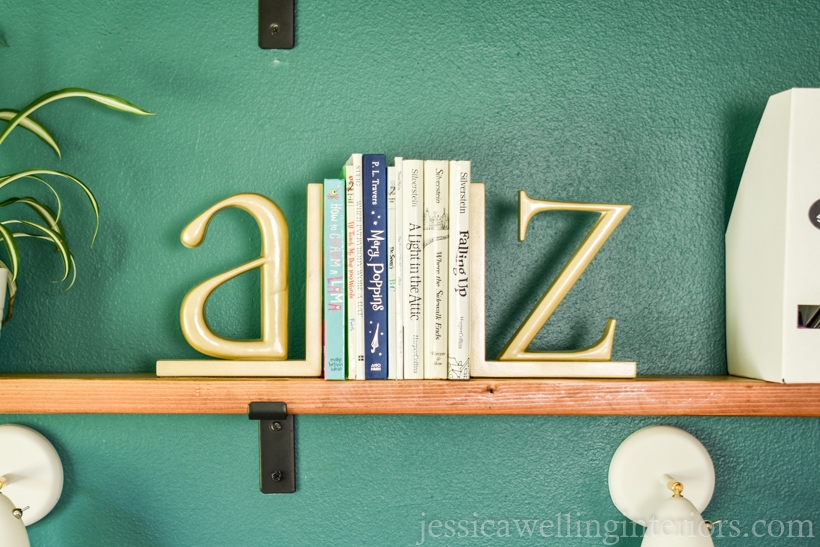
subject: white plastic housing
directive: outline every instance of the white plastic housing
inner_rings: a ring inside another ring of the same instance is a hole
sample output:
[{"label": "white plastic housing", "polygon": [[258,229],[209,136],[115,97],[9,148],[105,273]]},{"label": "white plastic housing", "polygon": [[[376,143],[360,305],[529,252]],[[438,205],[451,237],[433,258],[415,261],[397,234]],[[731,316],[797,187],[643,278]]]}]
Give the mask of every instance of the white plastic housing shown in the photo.
[{"label": "white plastic housing", "polygon": [[684,485],[683,494],[701,514],[706,507],[714,493],[715,475],[712,460],[703,445],[692,435],[676,427],[657,425],[638,430],[623,441],[613,456],[609,470],[609,488],[611,497],[616,507],[629,519],[642,525],[647,526],[663,502],[672,497],[672,492],[667,485],[668,479],[672,478]]},{"label": "white plastic housing", "polygon": [[820,306],[820,223],[812,223],[809,212],[813,204],[820,199],[820,89],[793,89],[774,95],[769,99],[755,137],[743,174],[726,233],[726,305],[728,366],[730,374],[772,381],[793,383],[820,382],[820,329],[798,328],[798,306]]},{"label": "white plastic housing", "polygon": [[63,468],[58,454],[50,442],[41,434],[27,427],[13,424],[0,425],[0,476],[5,476],[8,482],[2,489],[2,493],[15,507],[28,508],[24,511],[22,520],[27,526],[38,521],[50,512],[59,500],[63,485]]},{"label": "white plastic housing", "polygon": [[31,547],[25,525],[21,520],[13,516],[13,512],[16,507],[6,496],[0,494],[0,545],[7,547]]},{"label": "white plastic housing", "polygon": [[701,515],[686,497],[669,497],[661,502],[647,528],[641,547],[715,547],[710,531]]}]

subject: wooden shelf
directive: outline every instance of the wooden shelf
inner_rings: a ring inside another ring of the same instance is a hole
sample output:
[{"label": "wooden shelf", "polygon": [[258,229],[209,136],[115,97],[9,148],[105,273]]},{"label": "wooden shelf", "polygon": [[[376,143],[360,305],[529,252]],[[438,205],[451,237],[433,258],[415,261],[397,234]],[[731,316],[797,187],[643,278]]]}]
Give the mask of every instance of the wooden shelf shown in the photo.
[{"label": "wooden shelf", "polygon": [[820,384],[778,384],[725,376],[701,377],[644,377],[632,380],[599,380],[475,379],[468,381],[355,381],[333,382],[316,379],[204,378],[158,378],[152,374],[103,375],[0,375],[0,413],[115,414],[245,414],[250,401],[285,401],[292,414],[352,414],[607,415],[782,416],[820,417]]}]

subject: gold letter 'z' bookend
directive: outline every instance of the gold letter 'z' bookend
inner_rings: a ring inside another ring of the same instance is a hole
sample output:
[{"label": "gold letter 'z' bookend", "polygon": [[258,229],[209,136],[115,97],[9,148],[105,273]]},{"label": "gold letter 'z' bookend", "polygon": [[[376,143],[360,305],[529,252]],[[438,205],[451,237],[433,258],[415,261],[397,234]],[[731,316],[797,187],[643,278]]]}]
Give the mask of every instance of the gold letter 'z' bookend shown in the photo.
[{"label": "gold letter 'z' bookend", "polygon": [[[261,234],[262,251],[260,257],[207,280],[192,289],[183,300],[180,317],[183,334],[190,345],[202,353],[227,360],[169,360],[157,362],[157,376],[236,376],[301,377],[320,376],[322,371],[321,355],[322,345],[311,338],[322,332],[321,316],[322,184],[308,184],[307,242],[306,323],[306,358],[302,361],[287,360],[288,339],[288,232],[285,217],[275,203],[260,194],[238,194],[216,204],[194,219],[182,232],[181,241],[188,247],[196,247],[203,242],[209,221],[220,210],[234,206],[247,212],[257,221]],[[261,338],[257,340],[233,340],[220,337],[211,330],[205,319],[205,305],[210,294],[219,286],[237,276],[260,267],[261,315]]]},{"label": "gold letter 'z' bookend", "polygon": [[523,190],[519,194],[519,240],[523,242],[531,218],[542,211],[559,211],[598,212],[601,216],[583,242],[501,353],[497,361],[485,361],[485,256],[484,198],[483,185],[473,184],[472,191],[471,233],[475,234],[471,266],[473,274],[473,299],[471,377],[583,378],[634,378],[636,374],[636,362],[611,362],[611,357],[616,321],[610,318],[600,340],[591,347],[576,351],[554,352],[529,352],[527,348],[578,279],[630,209],[629,205],[594,204],[533,200]]}]

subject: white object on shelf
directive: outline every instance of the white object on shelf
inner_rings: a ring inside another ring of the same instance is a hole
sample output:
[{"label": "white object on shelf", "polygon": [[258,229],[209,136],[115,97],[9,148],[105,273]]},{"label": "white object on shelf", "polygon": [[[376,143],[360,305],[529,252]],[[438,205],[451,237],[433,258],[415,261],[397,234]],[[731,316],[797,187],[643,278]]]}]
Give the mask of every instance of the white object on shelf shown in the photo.
[{"label": "white object on shelf", "polygon": [[820,144],[820,89],[792,89],[770,97],[759,126],[746,164],[726,234],[726,293],[727,355],[730,374],[778,382],[797,383],[820,383],[820,328],[803,328],[798,317],[801,308],[806,322],[814,311],[820,310]]}]

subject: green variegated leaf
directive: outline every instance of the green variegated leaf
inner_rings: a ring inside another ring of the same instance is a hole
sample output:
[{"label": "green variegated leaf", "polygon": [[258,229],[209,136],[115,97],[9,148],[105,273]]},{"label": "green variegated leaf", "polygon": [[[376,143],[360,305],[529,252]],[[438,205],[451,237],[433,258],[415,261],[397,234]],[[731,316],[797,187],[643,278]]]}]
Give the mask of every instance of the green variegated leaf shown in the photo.
[{"label": "green variegated leaf", "polygon": [[[23,176],[14,178],[16,179],[7,182],[9,184],[15,180],[19,180],[23,178],[30,178],[39,182],[48,187],[54,196],[57,203],[57,214],[56,212],[57,220],[59,221],[62,209],[62,202],[60,196],[53,186],[41,177],[34,175],[26,174],[26,172],[21,172]],[[11,175],[0,177],[0,188],[6,185],[6,181],[12,176],[17,176],[16,175]]]},{"label": "green variegated leaf", "polygon": [[41,234],[33,234],[25,232],[18,233],[14,233],[12,237],[46,237],[52,241],[60,254],[63,262],[64,272],[61,282],[66,280],[70,273],[71,262],[69,258],[71,255],[70,250],[62,235],[40,224],[24,220],[18,220],[8,220],[0,222],[6,229],[10,225],[20,224],[41,232]]},{"label": "green variegated leaf", "polygon": [[[6,315],[2,321],[2,325],[4,325],[12,318],[13,307],[17,290],[17,285],[10,274],[7,281],[7,287],[9,299],[9,303],[6,309]],[[2,261],[0,261],[0,267],[10,271],[9,267]]]},{"label": "green variegated leaf", "polygon": [[69,253],[70,268],[72,277],[68,285],[65,290],[67,291],[72,288],[76,280],[77,274],[76,262],[72,254]]},{"label": "green variegated leaf", "polygon": [[50,228],[64,236],[64,231],[60,222],[56,214],[51,208],[32,197],[24,196],[25,197],[11,198],[0,203],[0,208],[20,203],[26,205],[33,210],[47,223]]},{"label": "green variegated leaf", "polygon": [[11,230],[1,223],[0,224],[0,237],[5,245],[8,253],[9,261],[11,267],[7,268],[11,273],[11,280],[16,281],[20,260],[19,249],[15,238]]},{"label": "green variegated leaf", "polygon": [[24,119],[37,109],[47,104],[64,98],[79,97],[88,99],[113,109],[137,115],[150,116],[153,114],[117,96],[97,93],[89,90],[78,88],[68,88],[44,94],[36,99],[30,104],[20,111],[15,117],[11,119],[8,125],[0,135],[0,144],[4,141],[8,134]]},{"label": "green variegated leaf", "polygon": [[[68,255],[71,280],[65,290],[67,291],[76,283],[77,273],[76,263],[72,253],[69,250]],[[15,238],[28,238],[46,241],[53,243],[53,241],[50,237],[22,232],[14,233]],[[66,242],[66,250],[70,249],[69,248]],[[16,292],[16,283],[14,289]]]},{"label": "green variegated leaf", "polygon": [[[68,255],[69,268],[71,271],[71,280],[65,290],[67,290],[74,286],[74,282],[77,281],[77,263],[74,259],[74,255],[69,250]],[[13,236],[17,239],[24,238],[37,239],[51,243],[55,242],[49,237],[35,234],[31,234],[27,232],[15,232]],[[9,277],[9,294],[12,295],[17,292],[17,284]],[[11,318],[11,313],[10,311],[3,324]],[[0,267],[5,267],[8,271],[8,267],[4,266],[2,261],[0,261]],[[68,243],[66,243],[66,248],[68,251]],[[66,242],[64,238],[62,242]]]},{"label": "green variegated leaf", "polygon": [[[50,132],[38,121],[30,117],[20,119],[19,123],[20,127],[24,128],[38,136],[41,140],[47,144],[61,157],[61,150],[56,140]],[[0,120],[9,121],[15,118],[19,113],[19,111],[6,109],[7,110],[0,110]]]},{"label": "green variegated leaf", "polygon": [[[66,178],[72,181],[80,187],[86,195],[91,205],[95,215],[96,224],[91,244],[93,248],[99,228],[99,205],[94,195],[91,191],[83,182],[69,174],[52,170],[40,169],[34,169],[10,175],[0,180],[0,189],[15,181],[25,177],[30,177],[36,175],[51,175]],[[59,220],[60,208],[58,208],[57,216]]]},{"label": "green variegated leaf", "polygon": [[[73,182],[84,192],[92,207],[95,217],[95,228],[92,240],[92,247],[99,231],[100,215],[97,199],[88,187],[76,177],[63,172],[46,169],[32,169],[0,177],[0,188],[6,187],[19,180],[26,178],[34,179],[49,188],[56,200],[56,213],[50,206],[31,196],[13,197],[0,202],[0,208],[8,218],[5,208],[19,204],[33,211],[39,218],[37,222],[16,218],[0,221],[0,239],[7,250],[10,275],[8,285],[11,303],[16,293],[16,280],[20,270],[19,238],[28,238],[51,242],[60,254],[64,272],[60,282],[66,281],[71,276],[67,291],[76,281],[76,262],[66,241],[60,219],[62,211],[62,201],[58,192],[43,176],[64,178]],[[8,122],[0,134],[0,145],[15,127],[20,126],[33,133],[61,156],[61,150],[55,138],[44,125],[31,117],[32,113],[43,106],[58,100],[75,97],[87,99],[112,109],[127,113],[144,116],[152,116],[153,114],[117,96],[103,94],[80,88],[68,88],[44,94],[19,111],[8,109],[0,110],[0,121]],[[12,314],[10,302],[8,318]],[[5,266],[0,260],[0,267]]]}]

